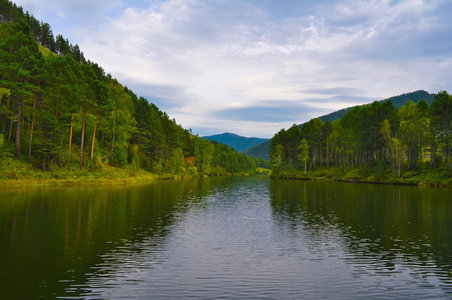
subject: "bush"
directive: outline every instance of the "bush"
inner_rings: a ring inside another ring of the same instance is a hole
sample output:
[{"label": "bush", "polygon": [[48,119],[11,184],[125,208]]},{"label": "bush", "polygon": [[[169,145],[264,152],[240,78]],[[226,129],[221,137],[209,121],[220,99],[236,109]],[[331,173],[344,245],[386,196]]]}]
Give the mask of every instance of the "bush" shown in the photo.
[{"label": "bush", "polygon": [[417,174],[416,173],[412,171],[408,171],[402,174],[402,178],[404,178],[404,179],[413,177]]},{"label": "bush", "polygon": [[103,164],[102,159],[100,155],[96,155],[93,159],[91,159],[88,165],[88,169],[93,172],[98,172],[102,171],[104,167],[104,162]]}]

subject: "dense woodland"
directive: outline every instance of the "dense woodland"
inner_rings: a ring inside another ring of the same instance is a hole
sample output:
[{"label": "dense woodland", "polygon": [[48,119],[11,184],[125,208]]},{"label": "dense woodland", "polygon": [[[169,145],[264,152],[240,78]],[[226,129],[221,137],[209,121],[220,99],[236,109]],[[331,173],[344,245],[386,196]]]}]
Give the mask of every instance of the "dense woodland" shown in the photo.
[{"label": "dense woodland", "polygon": [[389,174],[399,177],[406,172],[416,172],[426,169],[445,169],[450,174],[451,135],[452,125],[452,98],[445,90],[438,93],[430,106],[423,98],[416,103],[409,101],[397,110],[391,101],[377,102],[363,106],[358,106],[350,110],[339,120],[323,122],[320,118],[313,119],[301,126],[293,126],[287,130],[282,130],[273,137],[270,148],[270,154],[272,166],[275,176],[288,170],[298,170],[302,172],[319,169],[334,169],[339,172],[355,168],[369,172],[379,173],[381,178]]},{"label": "dense woodland", "polygon": [[[149,171],[155,174],[172,174],[192,176],[247,173],[253,175],[258,167],[269,167],[268,161],[238,154],[230,147],[195,136],[146,99],[136,96],[132,91],[104,72],[103,67],[86,59],[79,47],[70,43],[60,35],[55,38],[49,25],[38,20],[10,1],[0,0],[0,160],[18,159],[27,163],[34,170],[38,169],[51,173],[55,168],[100,170],[109,166]],[[3,169],[8,167],[3,163]]]}]

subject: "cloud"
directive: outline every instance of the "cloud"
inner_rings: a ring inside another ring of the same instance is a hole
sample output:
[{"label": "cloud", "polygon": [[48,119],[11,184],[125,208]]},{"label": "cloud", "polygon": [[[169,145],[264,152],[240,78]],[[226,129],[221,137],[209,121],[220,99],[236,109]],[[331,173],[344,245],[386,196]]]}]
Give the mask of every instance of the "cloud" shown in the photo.
[{"label": "cloud", "polygon": [[311,88],[302,90],[303,93],[311,94],[330,95],[342,95],[344,94],[349,95],[353,95],[358,96],[356,95],[361,95],[366,92],[365,91],[361,89],[357,88],[345,87],[334,87],[330,88]]},{"label": "cloud", "polygon": [[218,110],[213,113],[213,117],[220,119],[223,119],[239,121],[264,122],[276,123],[287,122],[298,122],[305,116],[320,112],[322,110],[315,107],[306,105],[301,102],[278,100],[269,100],[267,101],[262,101],[249,106],[223,109]]},{"label": "cloud", "polygon": [[[452,3],[447,0],[401,0],[395,1],[341,0],[297,1],[204,0],[92,1],[61,1],[52,5],[50,0],[23,0],[48,15],[57,12],[66,18],[64,22],[53,16],[58,27],[73,32],[87,58],[97,62],[116,78],[140,96],[144,96],[189,128],[202,130],[235,131],[247,136],[246,129],[259,137],[277,132],[283,125],[303,122],[334,110],[421,89],[429,91],[448,90],[451,74],[452,40],[447,38],[452,30]],[[221,125],[215,118],[221,118]]]}]

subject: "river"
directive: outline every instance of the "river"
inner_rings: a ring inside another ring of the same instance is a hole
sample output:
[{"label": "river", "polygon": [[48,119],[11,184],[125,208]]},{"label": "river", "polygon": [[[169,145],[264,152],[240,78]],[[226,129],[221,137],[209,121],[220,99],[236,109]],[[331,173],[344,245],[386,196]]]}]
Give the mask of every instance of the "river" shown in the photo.
[{"label": "river", "polygon": [[194,180],[161,181],[143,185],[104,187],[69,187],[3,188],[0,193],[0,299],[290,299],[371,299],[452,298],[452,191],[445,189],[338,183],[331,182],[270,180],[265,178],[225,177]]}]

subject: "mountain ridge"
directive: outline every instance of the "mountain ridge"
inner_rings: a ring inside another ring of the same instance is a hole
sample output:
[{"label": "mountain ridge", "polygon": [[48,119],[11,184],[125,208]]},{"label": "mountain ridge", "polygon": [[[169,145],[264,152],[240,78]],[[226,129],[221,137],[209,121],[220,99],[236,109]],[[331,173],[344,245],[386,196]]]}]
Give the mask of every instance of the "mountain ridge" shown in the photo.
[{"label": "mountain ridge", "polygon": [[246,137],[235,134],[228,132],[223,133],[215,135],[207,136],[202,137],[211,141],[215,141],[229,146],[233,148],[238,152],[242,152],[254,147],[264,142],[269,140],[269,139],[253,137]]},{"label": "mountain ridge", "polygon": [[[435,94],[430,93],[424,90],[418,90],[416,91],[402,94],[397,96],[393,96],[382,100],[375,100],[380,103],[388,101],[392,101],[395,108],[397,109],[406,104],[410,100],[416,103],[423,98],[430,106],[435,98]],[[242,153],[247,156],[252,156],[268,160],[269,158],[268,151],[270,146],[271,138],[269,140],[258,145],[243,152]],[[347,112],[357,106],[362,106],[371,104],[372,102],[366,104],[353,106],[352,107],[344,108],[339,110],[319,117],[323,122],[329,121],[331,122],[335,120],[339,119]],[[300,127],[305,123],[297,125]]]}]

